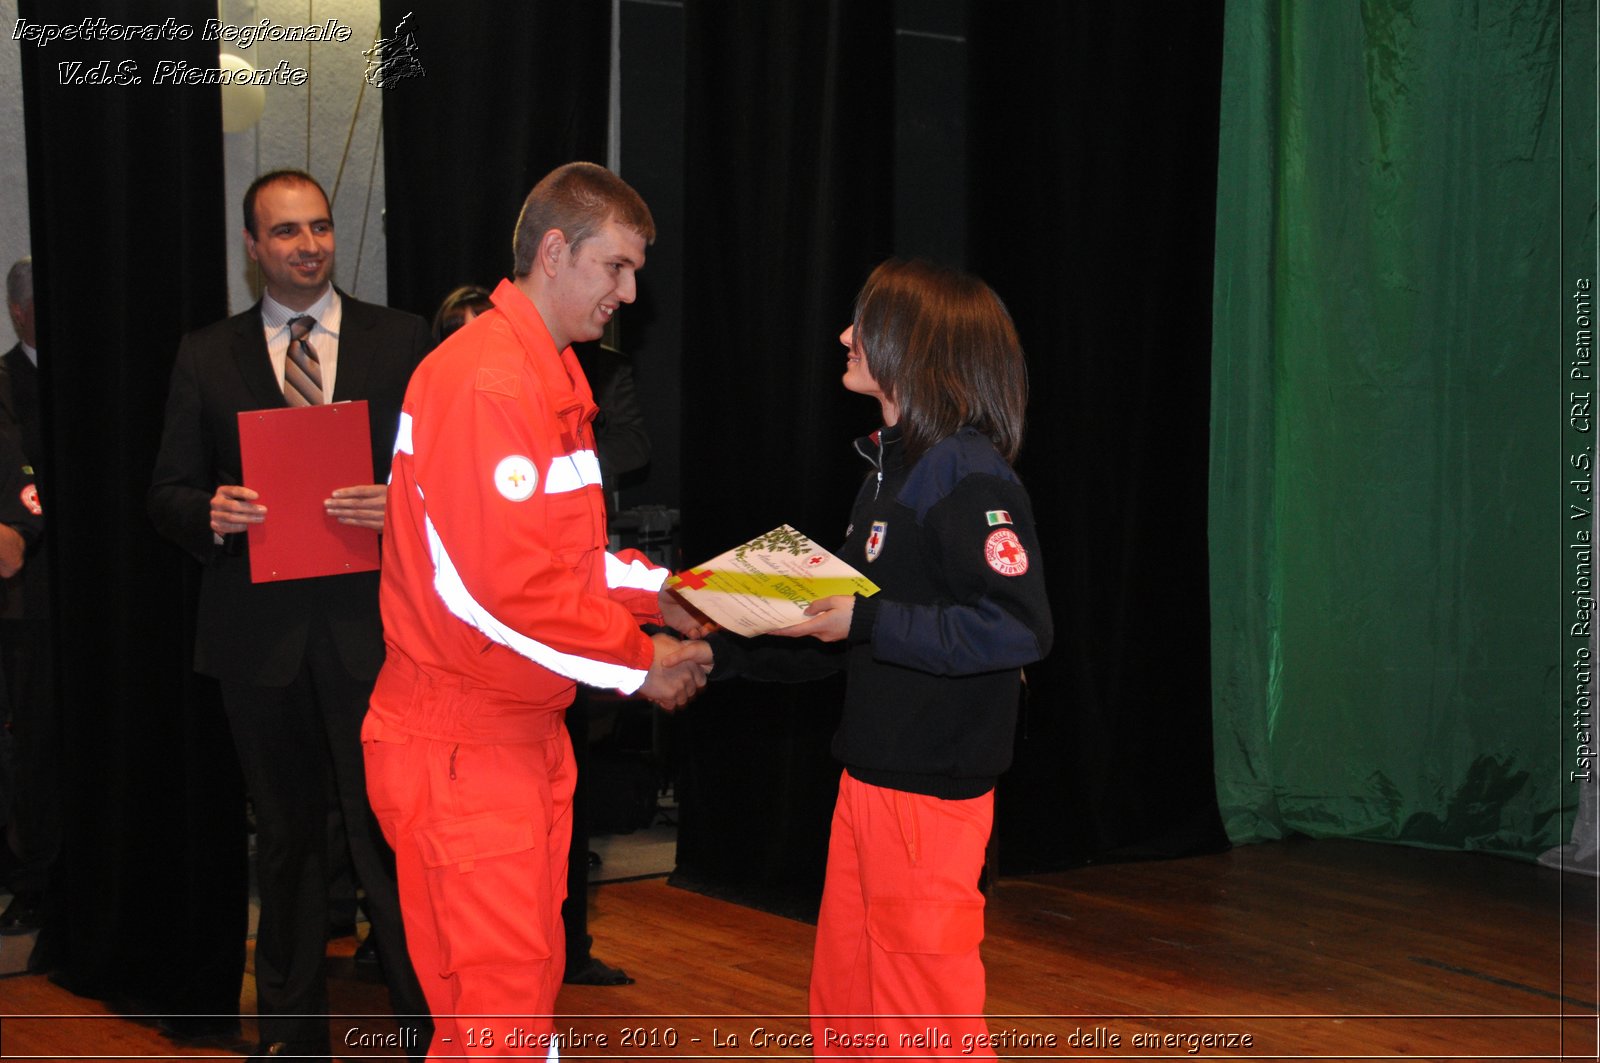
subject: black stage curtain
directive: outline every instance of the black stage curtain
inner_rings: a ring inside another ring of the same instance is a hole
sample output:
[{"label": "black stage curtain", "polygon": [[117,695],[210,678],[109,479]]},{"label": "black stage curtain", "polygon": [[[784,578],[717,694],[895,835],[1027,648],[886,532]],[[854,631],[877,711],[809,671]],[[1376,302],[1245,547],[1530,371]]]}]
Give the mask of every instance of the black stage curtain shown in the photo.
[{"label": "black stage curtain", "polygon": [[[145,494],[159,440],[170,367],[181,333],[227,314],[220,96],[216,91],[151,84],[157,62],[167,59],[214,67],[217,47],[195,35],[187,42],[21,44],[32,236],[42,366],[41,405],[49,481],[40,484],[52,548],[58,700],[63,744],[58,760],[66,835],[37,956],[64,986],[86,995],[134,1001],[137,1011],[237,1013],[246,926],[246,860],[242,786],[215,688],[191,672],[194,566],[157,536],[146,516]],[[214,1],[96,0],[71,4],[22,0],[21,17],[43,23],[103,17],[115,24],[158,24],[167,18],[197,28],[218,14]],[[58,62],[75,61],[91,72],[104,59],[103,73],[140,76],[141,84],[64,84]]]},{"label": "black stage curtain", "polygon": [[576,160],[606,163],[611,16],[610,0],[530,0],[481,10],[452,0],[383,0],[380,16],[386,37],[404,17],[415,35],[424,76],[398,81],[383,91],[389,304],[431,318],[445,294],[461,284],[478,284],[491,289],[512,270],[511,236],[524,198],[535,183],[557,165]]},{"label": "black stage curtain", "polygon": [[1226,847],[1213,786],[1206,533],[1212,273],[1223,4],[1115,5],[997,2],[970,5],[970,266],[1008,300],[1029,355],[1032,389],[1029,434],[1019,469],[1030,488],[1041,526],[1056,626],[1055,652],[1029,673],[1032,694],[1017,763],[998,790],[1001,866],[1007,873],[1053,869],[1106,857],[1169,856]]},{"label": "black stage curtain", "polygon": [[[836,335],[849,323],[853,296],[873,264],[890,254],[892,233],[893,23],[889,0],[754,4],[725,0],[688,0],[685,6],[684,471],[682,492],[684,557],[694,563],[786,521],[829,546],[842,542],[849,503],[865,469],[849,442],[877,426],[877,405],[841,389],[844,355]],[[733,682],[715,685],[681,717],[680,818],[677,882],[793,914],[814,915],[838,770],[827,749],[838,715],[840,687],[829,683],[784,687]]]}]

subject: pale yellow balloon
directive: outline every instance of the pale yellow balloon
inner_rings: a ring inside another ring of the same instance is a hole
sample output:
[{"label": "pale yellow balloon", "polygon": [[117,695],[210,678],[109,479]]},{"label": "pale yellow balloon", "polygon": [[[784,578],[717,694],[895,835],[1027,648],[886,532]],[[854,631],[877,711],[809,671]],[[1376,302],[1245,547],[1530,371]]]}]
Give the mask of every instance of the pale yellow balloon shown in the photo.
[{"label": "pale yellow balloon", "polygon": [[[261,85],[233,83],[220,85],[222,97],[222,125],[226,132],[241,132],[252,128],[260,118],[264,110],[265,90]],[[254,68],[250,63],[235,55],[225,53],[220,56],[220,67],[235,76],[254,74]]]}]

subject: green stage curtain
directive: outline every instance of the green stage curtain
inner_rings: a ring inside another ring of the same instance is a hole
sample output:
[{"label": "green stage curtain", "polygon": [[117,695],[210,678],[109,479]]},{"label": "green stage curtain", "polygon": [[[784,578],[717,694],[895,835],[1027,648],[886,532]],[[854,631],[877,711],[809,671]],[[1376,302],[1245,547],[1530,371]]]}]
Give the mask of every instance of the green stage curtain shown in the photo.
[{"label": "green stage curtain", "polygon": [[1567,35],[1558,2],[1470,5],[1437,0],[1327,4],[1234,0],[1226,13],[1215,281],[1210,534],[1215,751],[1219,804],[1233,841],[1333,835],[1529,856],[1563,840],[1573,805],[1559,607],[1563,594],[1559,453],[1563,445],[1562,230],[1563,69],[1595,63],[1574,40],[1593,33],[1594,2],[1586,3],[1588,26]]}]

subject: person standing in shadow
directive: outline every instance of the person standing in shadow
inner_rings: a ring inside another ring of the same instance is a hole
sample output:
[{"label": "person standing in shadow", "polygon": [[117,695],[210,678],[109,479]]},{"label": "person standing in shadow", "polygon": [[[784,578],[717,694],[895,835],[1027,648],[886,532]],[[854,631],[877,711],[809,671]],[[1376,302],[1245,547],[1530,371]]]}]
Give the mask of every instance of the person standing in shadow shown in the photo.
[{"label": "person standing in shadow", "polygon": [[[5,831],[4,855],[17,863],[9,876],[13,899],[0,915],[0,935],[20,935],[38,930],[43,922],[50,871],[60,847],[59,796],[57,790],[60,734],[52,677],[49,568],[42,523],[27,536],[27,565],[0,574],[0,662],[3,666],[5,700],[11,752],[7,763],[9,818]],[[0,416],[28,471],[29,482],[39,479],[43,457],[39,389],[39,365],[31,256],[15,262],[7,274],[7,308],[19,342],[0,358]]]}]

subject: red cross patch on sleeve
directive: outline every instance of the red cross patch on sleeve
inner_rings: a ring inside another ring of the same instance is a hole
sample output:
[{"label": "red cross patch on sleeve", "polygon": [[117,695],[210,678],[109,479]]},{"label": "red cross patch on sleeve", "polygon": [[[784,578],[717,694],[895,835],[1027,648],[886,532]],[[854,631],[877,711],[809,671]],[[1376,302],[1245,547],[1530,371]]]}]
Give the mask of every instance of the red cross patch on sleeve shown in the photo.
[{"label": "red cross patch on sleeve", "polygon": [[1007,527],[993,531],[987,538],[985,544],[985,557],[989,566],[999,573],[1006,576],[1018,576],[1027,572],[1029,563],[1026,551],[1015,533]]},{"label": "red cross patch on sleeve", "polygon": [[514,502],[524,501],[531,497],[537,488],[538,480],[538,473],[531,460],[522,455],[509,455],[498,463],[493,473],[493,480],[496,490],[505,498]]}]

